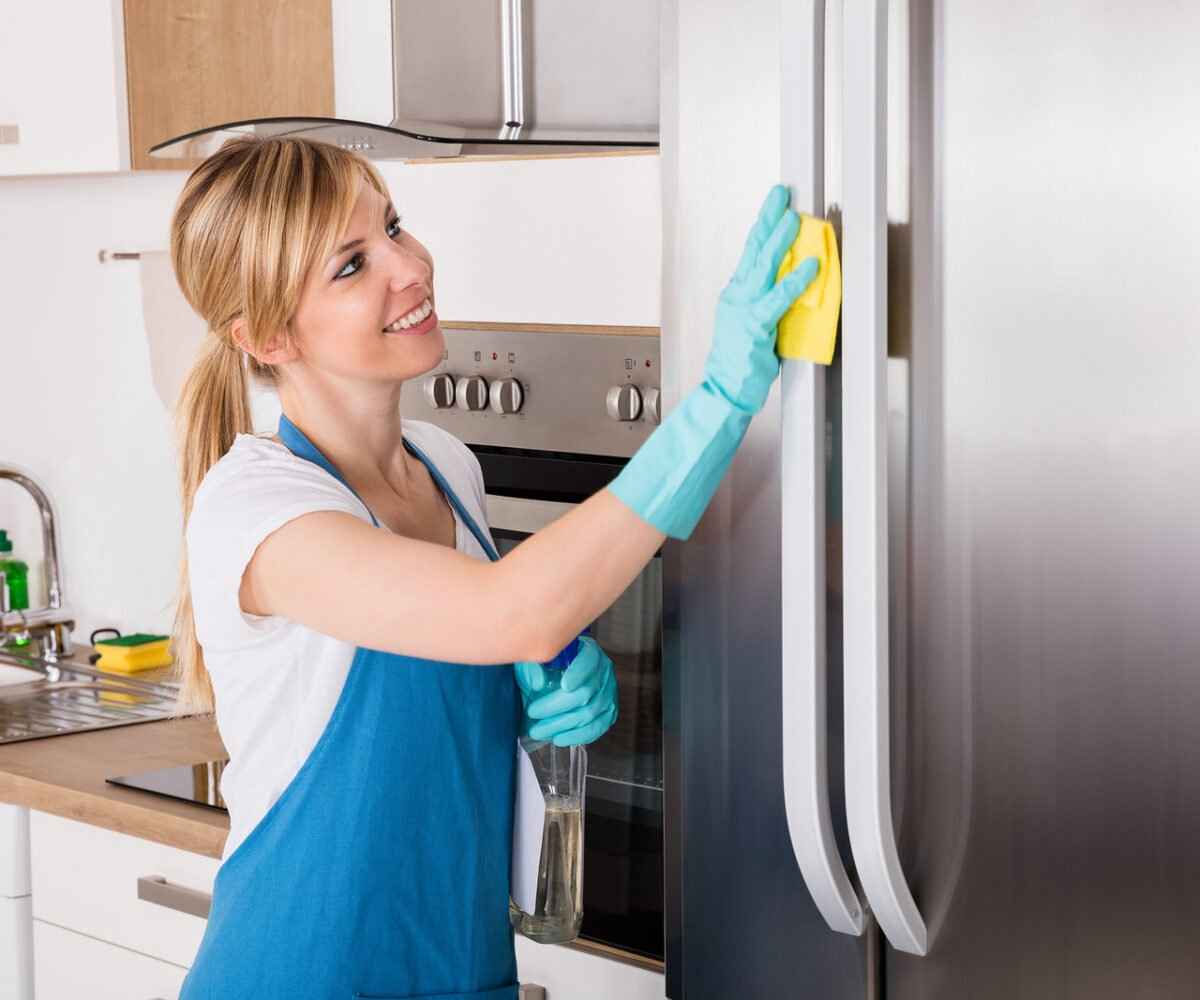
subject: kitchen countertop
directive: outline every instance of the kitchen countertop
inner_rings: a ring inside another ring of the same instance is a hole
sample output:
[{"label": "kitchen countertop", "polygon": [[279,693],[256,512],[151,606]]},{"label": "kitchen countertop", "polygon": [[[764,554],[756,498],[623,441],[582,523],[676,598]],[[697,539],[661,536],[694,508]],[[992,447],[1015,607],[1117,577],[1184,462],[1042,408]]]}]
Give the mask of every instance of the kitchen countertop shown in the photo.
[{"label": "kitchen countertop", "polygon": [[183,764],[198,763],[227,756],[211,717],[187,717],[0,745],[0,802],[27,807],[219,859],[229,828],[228,815],[211,809],[107,784],[105,778]]}]

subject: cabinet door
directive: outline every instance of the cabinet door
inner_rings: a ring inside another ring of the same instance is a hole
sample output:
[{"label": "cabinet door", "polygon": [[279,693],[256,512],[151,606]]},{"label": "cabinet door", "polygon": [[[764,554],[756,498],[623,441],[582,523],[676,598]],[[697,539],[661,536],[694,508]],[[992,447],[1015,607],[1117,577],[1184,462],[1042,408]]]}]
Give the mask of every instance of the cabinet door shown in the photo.
[{"label": "cabinet door", "polygon": [[37,1000],[152,1000],[177,998],[187,971],[183,968],[40,921],[36,919],[33,923],[34,951],[34,971]]},{"label": "cabinet door", "polygon": [[215,859],[36,811],[31,815],[33,911],[36,918],[182,966],[191,965],[205,930],[205,919],[139,897],[138,878],[159,876],[172,886],[210,895],[219,864]]},{"label": "cabinet door", "polygon": [[31,891],[30,860],[29,809],[9,804],[0,804],[0,899],[27,896]]},{"label": "cabinet door", "polygon": [[31,898],[26,896],[19,898],[0,898],[0,1000],[34,1000]]},{"label": "cabinet door", "polygon": [[3,25],[0,29],[0,175],[61,174],[116,171],[127,167],[123,65],[120,55],[121,0],[39,0],[3,4]]},{"label": "cabinet door", "polygon": [[163,140],[215,124],[268,116],[333,116],[334,110],[331,10],[330,0],[124,0],[126,61],[129,97],[129,127],[133,169],[178,169],[193,165],[188,161],[151,158],[146,150]]}]

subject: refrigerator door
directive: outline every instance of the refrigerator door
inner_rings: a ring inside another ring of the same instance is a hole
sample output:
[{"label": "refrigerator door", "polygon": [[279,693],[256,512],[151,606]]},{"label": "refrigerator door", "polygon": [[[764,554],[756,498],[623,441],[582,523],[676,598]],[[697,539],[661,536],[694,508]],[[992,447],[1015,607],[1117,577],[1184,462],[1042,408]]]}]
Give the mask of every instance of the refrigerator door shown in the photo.
[{"label": "refrigerator door", "polygon": [[[664,758],[666,809],[666,995],[674,1000],[810,996],[830,1000],[862,1000],[869,995],[868,935],[834,934],[807,889],[790,836],[784,798],[781,620],[780,406],[778,393],[754,422],[726,479],[695,534],[685,545],[669,544],[664,555]],[[664,399],[667,409],[700,380],[709,346],[716,298],[737,265],[743,240],[769,187],[781,179],[781,6],[778,0],[748,0],[735,6],[713,0],[664,0],[663,11],[662,171],[664,229],[662,327]],[[829,798],[833,817],[842,815],[840,771],[840,687],[829,692],[832,732]],[[797,52],[812,51],[813,39],[797,38]],[[836,686],[840,661],[831,656],[831,680]],[[830,642],[835,642],[836,619],[830,618]]]},{"label": "refrigerator door", "polygon": [[904,724],[893,714],[893,752],[908,759],[893,794],[904,802],[900,852],[929,927],[928,957],[885,954],[885,992],[891,1000],[1010,1000],[1017,997],[1093,1000],[1194,997],[1200,980],[1200,611],[1200,406],[1200,196],[1200,102],[1195,53],[1200,7],[1185,3],[945,3],[916,0],[911,4],[911,220],[895,235],[912,260],[891,273],[893,352],[911,361],[911,649]]}]

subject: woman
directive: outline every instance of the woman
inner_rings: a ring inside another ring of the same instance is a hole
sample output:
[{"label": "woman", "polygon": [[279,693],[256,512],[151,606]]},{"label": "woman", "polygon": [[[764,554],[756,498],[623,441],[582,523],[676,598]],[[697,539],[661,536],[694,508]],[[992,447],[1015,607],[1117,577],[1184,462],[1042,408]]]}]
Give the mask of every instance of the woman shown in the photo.
[{"label": "woman", "polygon": [[[172,259],[182,290],[213,332],[180,397],[182,473],[187,558],[176,637],[187,705],[212,710],[231,758],[222,783],[232,822],[207,931],[182,997],[424,997],[516,1000],[516,968],[507,913],[515,747],[523,695],[532,735],[565,745],[597,739],[616,718],[613,665],[591,639],[584,639],[557,692],[544,695],[541,667],[615,600],[669,535],[687,537],[776,376],[774,324],[816,273],[811,260],[775,286],[776,269],[799,226],[782,187],[771,191],[735,276],[721,298],[705,380],[656,431],[613,484],[499,560],[486,531],[480,468],[468,449],[442,429],[398,417],[402,383],[435,367],[443,353],[430,254],[402,225],[372,165],[333,146],[296,139],[233,140],[197,168],[185,185],[171,226]],[[285,416],[271,438],[251,435],[245,372],[275,383]]]}]

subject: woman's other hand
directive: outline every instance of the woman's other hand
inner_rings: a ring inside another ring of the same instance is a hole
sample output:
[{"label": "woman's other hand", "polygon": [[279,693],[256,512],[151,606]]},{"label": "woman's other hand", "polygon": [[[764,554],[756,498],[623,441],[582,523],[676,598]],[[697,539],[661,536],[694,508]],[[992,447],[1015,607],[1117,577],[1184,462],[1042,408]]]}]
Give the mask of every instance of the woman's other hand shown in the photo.
[{"label": "woman's other hand", "polygon": [[523,662],[514,665],[514,671],[525,708],[529,735],[532,739],[552,741],[556,746],[571,746],[591,743],[600,738],[617,719],[617,686],[612,661],[591,636],[580,636],[578,651],[564,672],[557,688],[546,693],[548,672],[539,663]]}]

